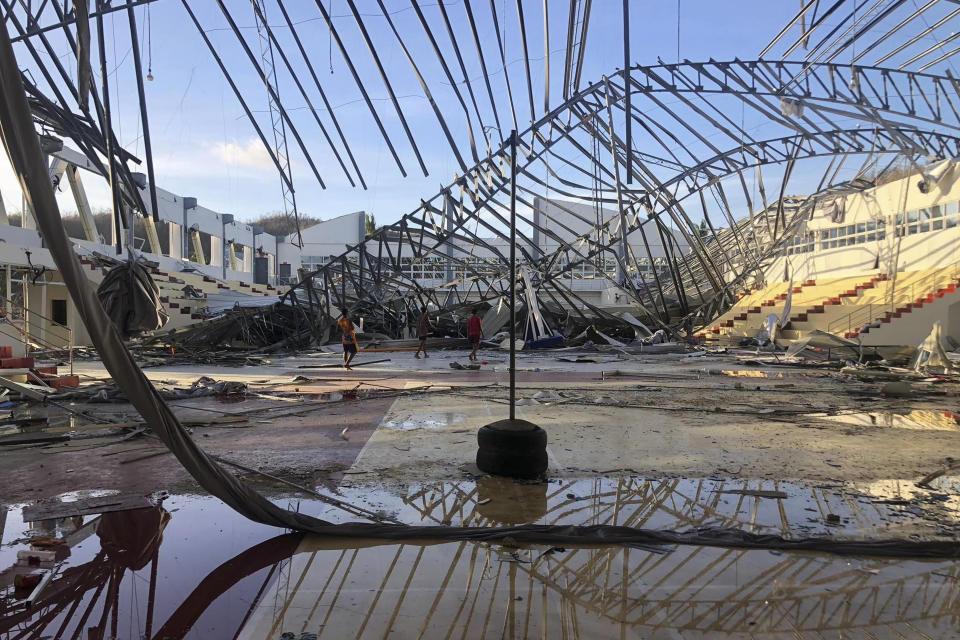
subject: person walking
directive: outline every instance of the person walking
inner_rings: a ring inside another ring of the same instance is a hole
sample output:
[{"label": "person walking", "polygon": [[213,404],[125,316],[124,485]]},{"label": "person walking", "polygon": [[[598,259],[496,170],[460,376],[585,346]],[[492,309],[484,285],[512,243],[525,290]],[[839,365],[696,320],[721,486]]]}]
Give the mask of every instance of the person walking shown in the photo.
[{"label": "person walking", "polygon": [[473,347],[469,357],[472,362],[478,360],[477,353],[482,337],[483,339],[482,321],[478,315],[478,309],[473,307],[472,313],[467,323],[468,333],[468,337]]},{"label": "person walking", "polygon": [[338,326],[342,332],[343,360],[345,369],[349,371],[353,369],[349,365],[357,354],[358,348],[355,325],[349,317],[347,310],[343,309],[341,318],[338,322]]},{"label": "person walking", "polygon": [[414,357],[419,359],[421,350],[423,352],[424,358],[428,358],[429,356],[426,350],[426,342],[427,338],[431,333],[435,327],[431,322],[426,305],[424,306],[419,317],[417,327],[417,336],[419,339],[419,345]]}]

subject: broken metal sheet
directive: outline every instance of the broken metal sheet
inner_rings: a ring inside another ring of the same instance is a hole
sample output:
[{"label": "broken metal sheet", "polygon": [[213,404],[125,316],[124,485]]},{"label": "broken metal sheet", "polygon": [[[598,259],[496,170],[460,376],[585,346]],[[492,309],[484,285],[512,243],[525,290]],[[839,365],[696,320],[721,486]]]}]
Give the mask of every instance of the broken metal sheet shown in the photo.
[{"label": "broken metal sheet", "polygon": [[153,507],[153,503],[148,497],[136,494],[130,495],[116,495],[86,498],[71,502],[57,501],[38,502],[24,507],[22,515],[24,520],[32,522],[129,510],[148,508]]},{"label": "broken metal sheet", "polygon": [[859,354],[861,350],[861,346],[856,342],[819,330],[813,330],[805,337],[795,342],[787,349],[786,356],[791,357],[795,356],[807,348],[836,349],[842,349],[853,352],[855,354]]}]

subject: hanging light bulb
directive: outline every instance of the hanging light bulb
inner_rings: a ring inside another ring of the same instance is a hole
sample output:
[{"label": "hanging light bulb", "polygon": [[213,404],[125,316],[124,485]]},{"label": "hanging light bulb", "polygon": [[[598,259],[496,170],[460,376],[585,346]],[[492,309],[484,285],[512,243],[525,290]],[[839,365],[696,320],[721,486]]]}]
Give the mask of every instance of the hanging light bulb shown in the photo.
[{"label": "hanging light bulb", "polygon": [[146,80],[152,82],[154,79],[154,77],[152,73],[152,69],[148,69],[148,73],[146,77]]}]

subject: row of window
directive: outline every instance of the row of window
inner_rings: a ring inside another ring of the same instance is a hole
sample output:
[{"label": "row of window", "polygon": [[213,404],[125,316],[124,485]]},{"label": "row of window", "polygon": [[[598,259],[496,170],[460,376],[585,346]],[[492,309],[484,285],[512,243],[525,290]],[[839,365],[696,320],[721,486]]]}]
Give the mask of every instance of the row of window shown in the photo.
[{"label": "row of window", "polygon": [[[419,259],[408,257],[401,257],[401,272],[404,277],[419,280],[445,280],[448,276],[448,262],[444,256],[431,256]],[[451,278],[458,279],[474,275],[475,271],[488,272],[494,269],[507,266],[507,262],[495,257],[478,257],[468,256],[455,263],[450,270]],[[588,262],[579,262],[568,273],[568,277],[580,279],[616,277],[618,270],[617,259],[608,256],[594,263]],[[657,271],[661,271],[666,268],[666,257],[654,257],[652,266],[648,257],[636,257],[637,265],[629,268],[631,274],[639,273],[646,277],[650,277]],[[308,271],[316,270],[331,262],[332,256],[304,256],[302,260],[303,268]],[[555,265],[555,270],[563,269],[567,264],[566,259],[560,259]]]},{"label": "row of window", "polygon": [[820,250],[840,248],[886,239],[888,223],[893,226],[895,237],[899,237],[960,227],[960,202],[951,202],[944,204],[906,212],[884,218],[826,229],[818,232],[807,232],[794,238],[782,249],[777,253],[781,255],[794,255],[812,252],[818,240]]}]

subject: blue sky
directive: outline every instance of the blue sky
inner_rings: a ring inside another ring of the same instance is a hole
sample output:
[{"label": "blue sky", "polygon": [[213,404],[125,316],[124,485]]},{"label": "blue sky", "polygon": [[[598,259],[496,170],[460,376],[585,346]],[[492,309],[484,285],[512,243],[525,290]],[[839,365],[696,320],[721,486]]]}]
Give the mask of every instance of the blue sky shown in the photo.
[{"label": "blue sky", "polygon": [[[427,178],[421,173],[374,67],[344,0],[322,0],[329,7],[408,172],[403,179],[366,109],[347,68],[330,36],[313,0],[286,3],[369,185],[367,190],[349,185],[291,80],[280,74],[281,97],[328,187],[321,189],[291,135],[288,139],[299,208],[305,214],[326,218],[361,209],[373,213],[381,224],[396,219],[452,181],[458,166],[438,129],[436,119],[375,1],[359,0],[360,12],[377,15],[366,20],[429,170]],[[148,7],[137,8],[144,64],[151,58],[153,81],[146,84],[158,185],[181,195],[197,197],[202,205],[246,219],[281,209],[280,182],[274,166],[179,0],[160,0],[149,6],[149,34],[146,29]],[[681,0],[679,4],[679,54],[691,60],[753,58],[797,9],[797,2]],[[125,15],[118,12],[105,19],[107,32],[115,35],[106,52],[113,84],[122,88],[113,94],[119,138],[134,154],[143,152]],[[677,59],[678,2],[645,0],[631,2],[632,61],[654,65],[659,57],[668,63]],[[191,3],[262,124],[268,125],[266,91],[213,1]],[[590,81],[623,65],[620,0],[594,0],[583,78]],[[531,57],[536,59],[534,86],[542,87],[543,32],[540,0],[525,1]],[[506,58],[517,105],[526,105],[519,37],[507,28]],[[425,38],[406,38],[433,91],[440,93],[445,81]],[[398,28],[405,34],[422,33],[408,0],[384,0]],[[258,45],[249,1],[226,2],[253,47]],[[467,140],[462,111],[447,91],[440,106],[459,141]],[[568,2],[550,0],[552,41],[562,43]],[[473,0],[482,40],[495,38],[487,0]],[[11,211],[20,208],[8,166],[0,161],[0,189]],[[459,37],[468,34],[463,4],[462,0],[445,2]],[[437,8],[428,0],[421,4],[443,48],[446,38]],[[106,186],[90,177],[85,180],[94,207],[108,205]],[[515,1],[494,0],[505,25],[515,26]],[[488,62],[496,94],[505,94],[499,60]],[[275,30],[286,52],[296,52],[287,28]],[[270,23],[278,26],[283,20],[272,1],[267,3]],[[466,54],[469,76],[480,78],[479,66]],[[563,51],[553,47],[552,65],[562,65]],[[474,52],[472,41],[459,40],[465,54]],[[304,67],[294,63],[302,80],[309,80]],[[557,102],[558,84],[553,80],[552,103]],[[26,50],[18,48],[22,66],[26,65]],[[315,90],[309,92],[315,106],[321,105]],[[542,111],[543,94],[534,97]]]}]

